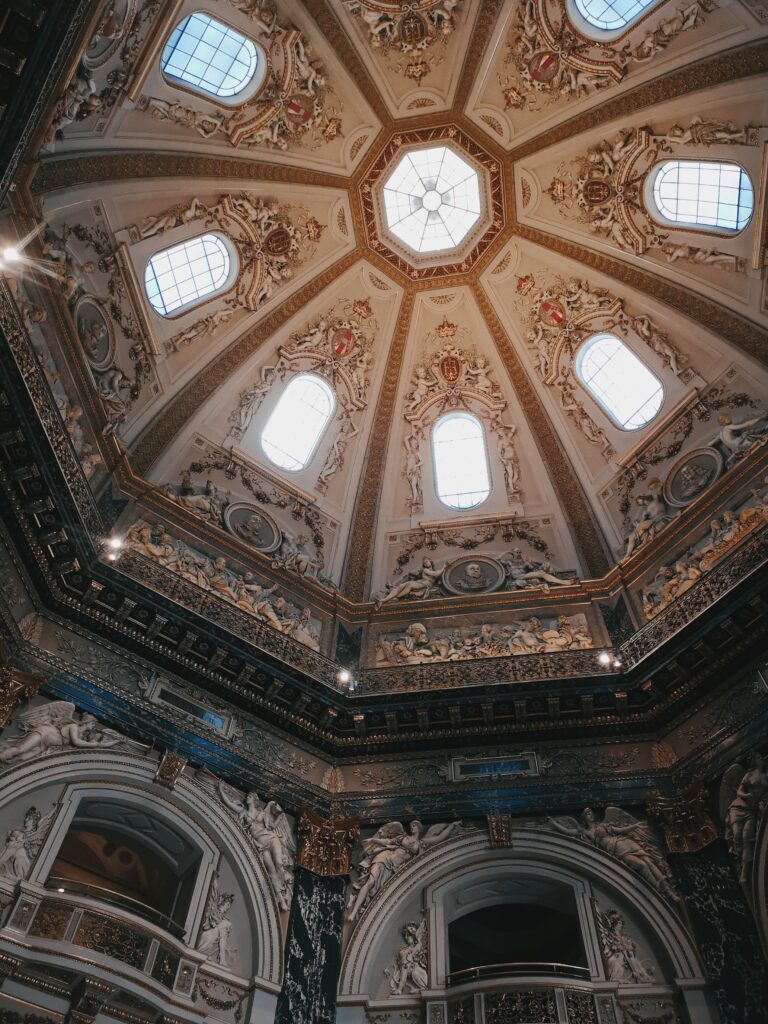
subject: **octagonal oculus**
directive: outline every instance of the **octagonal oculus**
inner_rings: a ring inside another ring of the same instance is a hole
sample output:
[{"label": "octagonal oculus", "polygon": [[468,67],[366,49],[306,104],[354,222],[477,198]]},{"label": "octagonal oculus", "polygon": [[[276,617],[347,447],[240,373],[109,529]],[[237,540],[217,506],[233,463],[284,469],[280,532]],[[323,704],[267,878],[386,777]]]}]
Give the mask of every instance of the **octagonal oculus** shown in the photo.
[{"label": "octagonal oculus", "polygon": [[477,171],[447,146],[438,146],[408,152],[402,156],[383,185],[383,204],[388,230],[417,254],[432,254],[455,249],[479,220],[481,209],[480,189]]}]

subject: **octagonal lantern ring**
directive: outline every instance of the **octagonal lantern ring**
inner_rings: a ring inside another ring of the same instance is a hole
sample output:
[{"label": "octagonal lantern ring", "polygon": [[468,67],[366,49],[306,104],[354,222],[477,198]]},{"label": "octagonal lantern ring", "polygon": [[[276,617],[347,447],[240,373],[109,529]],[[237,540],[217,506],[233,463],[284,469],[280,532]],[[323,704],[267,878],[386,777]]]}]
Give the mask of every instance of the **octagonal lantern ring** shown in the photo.
[{"label": "octagonal lantern ring", "polygon": [[[503,227],[504,213],[502,174],[499,163],[454,124],[427,130],[395,133],[389,140],[360,187],[367,242],[370,248],[411,279],[420,280],[467,273]],[[444,234],[444,247],[436,248],[441,242],[436,225],[433,235],[431,251],[418,251],[419,241],[430,231],[414,231],[402,226],[408,221],[421,229],[434,219],[434,208],[445,202],[441,218],[449,222],[451,209],[472,208],[476,181],[479,213],[474,218],[464,215]],[[471,195],[455,198],[452,181],[440,178],[439,168],[449,164],[455,171],[453,178],[459,189],[465,187],[458,182],[469,182]],[[449,153],[443,164],[436,151],[444,149]]]}]

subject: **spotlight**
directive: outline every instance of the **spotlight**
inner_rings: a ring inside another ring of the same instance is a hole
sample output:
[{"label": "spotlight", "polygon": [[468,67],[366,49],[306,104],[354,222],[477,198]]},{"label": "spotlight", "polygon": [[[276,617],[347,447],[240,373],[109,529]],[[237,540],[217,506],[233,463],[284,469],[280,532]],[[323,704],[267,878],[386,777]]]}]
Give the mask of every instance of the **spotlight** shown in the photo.
[{"label": "spotlight", "polygon": [[342,668],[337,673],[337,680],[340,684],[344,685],[349,684],[352,680],[352,676],[349,670]]},{"label": "spotlight", "polygon": [[57,890],[58,893],[64,893],[65,891],[66,890],[62,887],[57,888]]},{"label": "spotlight", "polygon": [[20,258],[20,253],[15,247],[10,246],[3,248],[2,257],[4,262],[11,263],[18,261]]},{"label": "spotlight", "polygon": [[606,652],[601,652],[598,656],[598,660],[600,664],[606,665],[611,662],[611,656]]},{"label": "spotlight", "polygon": [[118,537],[113,537],[109,539],[109,547],[114,550],[118,550],[122,548],[123,544],[122,538]]},{"label": "spotlight", "polygon": [[615,668],[619,668],[622,666],[622,662],[620,658],[616,657],[618,658],[614,658],[613,664]]}]

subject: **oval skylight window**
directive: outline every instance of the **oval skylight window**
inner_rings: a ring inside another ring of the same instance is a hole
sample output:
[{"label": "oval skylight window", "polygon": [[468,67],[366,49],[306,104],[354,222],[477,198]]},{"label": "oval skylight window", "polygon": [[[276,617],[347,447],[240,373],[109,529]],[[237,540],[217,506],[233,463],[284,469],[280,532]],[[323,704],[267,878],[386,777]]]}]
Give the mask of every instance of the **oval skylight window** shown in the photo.
[{"label": "oval skylight window", "polygon": [[148,261],[145,272],[145,287],[147,296],[154,310],[162,316],[168,316],[200,302],[225,289],[229,285],[232,260],[229,247],[222,236],[216,233],[206,233],[157,252]]},{"label": "oval skylight window", "polygon": [[453,151],[442,146],[408,152],[400,159],[383,187],[384,210],[388,229],[415,252],[425,254],[452,250],[464,239],[480,217],[480,192],[478,176],[474,169]]},{"label": "oval skylight window", "polygon": [[653,420],[662,406],[664,394],[661,382],[635,354],[616,336],[609,334],[599,334],[590,339],[580,348],[575,361],[576,374],[583,385],[620,428],[627,430],[638,429]]},{"label": "oval skylight window", "polygon": [[161,68],[167,79],[226,102],[243,101],[256,92],[262,81],[266,70],[266,61],[262,50],[246,37],[206,14],[199,11],[182,19],[173,30],[162,53]]},{"label": "oval skylight window", "polygon": [[321,436],[331,418],[335,405],[334,395],[327,383],[319,377],[309,374],[301,374],[290,381],[269,417],[261,436],[261,445],[269,460],[281,468],[293,471],[304,469],[311,460]]},{"label": "oval skylight window", "polygon": [[465,412],[448,413],[437,421],[433,430],[432,439],[437,495],[442,503],[454,509],[469,509],[481,504],[490,494],[490,483],[483,427],[477,417]]}]

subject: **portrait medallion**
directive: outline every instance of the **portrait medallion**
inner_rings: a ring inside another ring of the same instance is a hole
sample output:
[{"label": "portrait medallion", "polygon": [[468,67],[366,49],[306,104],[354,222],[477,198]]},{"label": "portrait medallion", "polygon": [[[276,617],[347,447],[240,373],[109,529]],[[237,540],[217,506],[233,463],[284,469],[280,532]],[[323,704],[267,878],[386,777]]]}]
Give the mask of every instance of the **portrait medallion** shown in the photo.
[{"label": "portrait medallion", "polygon": [[442,578],[443,585],[450,593],[466,595],[491,593],[501,587],[505,579],[504,566],[497,560],[488,556],[475,555],[477,556],[465,556],[450,563],[445,567]]},{"label": "portrait medallion", "polygon": [[229,532],[255,549],[267,553],[274,551],[281,545],[282,535],[279,527],[272,518],[261,509],[253,504],[246,502],[236,502],[227,506],[224,515],[224,523]]}]

